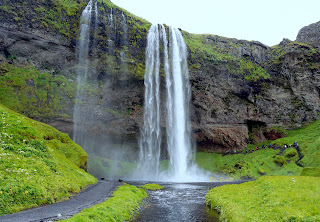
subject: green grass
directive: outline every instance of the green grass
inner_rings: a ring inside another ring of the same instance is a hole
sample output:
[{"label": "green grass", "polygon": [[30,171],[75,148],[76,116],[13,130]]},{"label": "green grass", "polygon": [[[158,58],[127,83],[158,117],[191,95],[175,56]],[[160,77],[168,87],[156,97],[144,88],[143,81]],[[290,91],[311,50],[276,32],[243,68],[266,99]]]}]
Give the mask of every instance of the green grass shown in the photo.
[{"label": "green grass", "polygon": [[315,168],[313,167],[305,167],[302,172],[301,175],[302,176],[311,176],[320,177],[320,167]]},{"label": "green grass", "polygon": [[4,63],[0,65],[0,102],[7,107],[32,118],[36,118],[41,120],[60,117],[61,118],[70,117],[69,114],[70,105],[74,97],[75,85],[73,82],[69,82],[65,77],[58,75],[51,75],[47,73],[41,73],[32,66],[25,66],[17,67]]},{"label": "green grass", "polygon": [[96,179],[84,171],[86,168],[87,155],[82,148],[73,142],[68,136],[47,125],[28,118],[9,109],[0,104],[0,204],[0,215],[5,214],[14,213],[29,208],[35,207],[60,201],[67,199],[74,193],[78,192],[89,184],[94,184]]},{"label": "green grass", "polygon": [[131,185],[126,184],[119,187],[107,201],[84,210],[80,213],[64,221],[71,222],[86,222],[93,221],[91,222],[102,221],[129,221],[130,219],[139,208],[143,198],[145,198],[148,196],[145,190]]},{"label": "green grass", "polygon": [[164,188],[164,187],[158,184],[147,184],[140,186],[140,187],[146,190],[160,190]]},{"label": "green grass", "polygon": [[206,196],[206,204],[219,211],[220,211],[220,221],[244,222],[255,221],[253,222],[278,221],[320,221],[320,185],[320,178],[317,177],[285,176],[260,177],[258,180],[237,185],[227,185],[212,189]]},{"label": "green grass", "polygon": [[292,144],[297,141],[304,157],[301,161],[301,163],[308,167],[320,167],[320,120],[318,120],[314,122],[309,124],[302,128],[288,131],[287,137],[276,140],[271,143],[284,144]]},{"label": "green grass", "polygon": [[[196,157],[197,164],[202,168],[211,172],[219,174],[225,174],[230,176],[235,179],[255,179],[263,175],[300,175],[303,168],[296,165],[294,161],[295,157],[288,157],[284,155],[276,155],[280,152],[278,150],[268,149],[263,150],[259,150],[249,154],[238,154],[223,156],[220,154],[200,152],[197,152]],[[284,165],[280,165],[279,162],[285,161]],[[288,159],[289,163],[286,162],[287,161]]]}]

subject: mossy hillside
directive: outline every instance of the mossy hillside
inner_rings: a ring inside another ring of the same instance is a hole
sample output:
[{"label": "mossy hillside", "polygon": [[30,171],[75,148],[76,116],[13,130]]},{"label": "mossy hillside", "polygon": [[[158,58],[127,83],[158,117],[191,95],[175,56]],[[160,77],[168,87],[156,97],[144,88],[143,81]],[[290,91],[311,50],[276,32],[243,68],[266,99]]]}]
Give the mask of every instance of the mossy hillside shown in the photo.
[{"label": "mossy hillside", "polygon": [[282,138],[271,142],[273,144],[293,144],[294,142],[298,142],[303,157],[300,163],[306,167],[320,167],[320,120],[318,120],[312,123],[308,124],[307,123],[304,127],[293,130],[288,130],[287,137]]},{"label": "mossy hillside", "polygon": [[[263,80],[270,79],[270,76],[265,69],[261,66],[253,62],[249,59],[243,57],[239,57],[231,54],[233,50],[238,50],[238,48],[243,47],[241,41],[235,41],[231,39],[204,34],[192,34],[185,32],[183,32],[184,39],[189,48],[190,52],[189,67],[193,69],[212,70],[211,69],[215,70],[216,68],[225,70],[229,72],[229,74],[242,78],[248,82],[255,82],[259,80]],[[223,42],[229,46],[225,48],[221,47],[219,40],[214,43],[208,41],[208,38],[224,38]]]},{"label": "mossy hillside", "polygon": [[225,221],[232,221],[236,222],[249,221],[313,221],[320,221],[320,205],[319,201],[320,195],[320,177],[284,176],[268,176],[266,177],[262,177],[255,181],[245,183],[236,185],[227,185],[212,189],[206,196],[206,204],[219,211],[220,213],[220,220]]},{"label": "mossy hillside", "polygon": [[164,187],[158,184],[145,184],[141,186],[140,187],[146,190],[151,190],[155,191],[156,190],[160,190],[164,188]]},{"label": "mossy hillside", "polygon": [[[289,148],[283,151],[266,148],[261,150],[255,151],[252,153],[242,153],[223,156],[220,154],[201,152],[196,153],[196,160],[199,166],[211,172],[218,173],[227,174],[237,179],[244,178],[257,178],[263,175],[300,175],[304,168],[297,165],[296,163],[300,158],[296,148]],[[283,144],[292,145],[296,142],[298,142],[301,153],[304,157],[298,162],[305,167],[320,167],[320,119],[301,128],[293,130],[286,130],[287,137],[272,141],[266,141],[263,143],[254,145],[249,143],[247,150],[255,149],[255,147],[269,144],[282,146]]]},{"label": "mossy hillside", "polygon": [[94,184],[96,179],[84,171],[86,168],[87,154],[83,151],[81,147],[74,143],[68,136],[45,124],[32,120],[5,107],[0,104],[0,203],[0,215],[5,214],[14,213],[26,209],[56,202],[67,199],[74,193],[78,192],[89,184]]},{"label": "mossy hillside", "polygon": [[305,167],[302,172],[301,175],[302,176],[309,176],[320,177],[320,167]]},{"label": "mossy hillside", "polygon": [[48,32],[61,34],[69,39],[76,39],[77,34],[79,25],[79,18],[83,9],[89,1],[87,0],[81,0],[77,1],[73,0],[56,0],[44,1],[40,0],[32,1],[22,1],[15,0],[11,1],[2,1],[2,5],[0,6],[0,10],[7,13],[0,13],[0,19],[10,24],[12,23],[16,26],[27,30],[37,28],[44,29]]},{"label": "mossy hillside", "polygon": [[148,196],[145,190],[131,185],[126,184],[118,187],[118,188],[107,201],[84,210],[80,213],[64,221],[71,222],[86,222],[93,221],[91,222],[100,221],[129,221],[134,214],[140,207],[139,205],[143,202],[141,201]]},{"label": "mossy hillside", "polygon": [[[293,55],[298,58],[298,63],[295,65],[300,65],[300,67],[305,67],[310,70],[316,70],[320,68],[320,64],[317,58],[319,54],[319,50],[312,46],[306,43],[302,43],[294,41],[290,41],[285,44],[281,44],[271,47],[267,54],[268,59],[264,65],[267,70],[279,70],[283,63],[286,57],[289,57]],[[284,84],[280,81],[283,76],[274,76],[279,84]],[[294,71],[291,75],[294,75]],[[285,78],[289,78],[288,76]]]},{"label": "mossy hillside", "polygon": [[47,73],[42,73],[40,72],[32,66],[24,66],[16,67],[10,64],[4,63],[0,65],[0,102],[4,105],[12,109],[29,117],[44,120],[52,118],[71,118],[75,88],[75,82],[67,80],[64,76],[58,75],[51,75]]},{"label": "mossy hillside", "polygon": [[263,149],[265,150],[254,151],[256,152],[245,154],[236,154],[223,156],[220,154],[201,152],[196,152],[196,161],[199,167],[214,173],[227,175],[235,179],[254,179],[258,178],[263,175],[300,175],[302,168],[295,164],[294,158],[283,155],[277,155],[281,151],[270,149]]}]

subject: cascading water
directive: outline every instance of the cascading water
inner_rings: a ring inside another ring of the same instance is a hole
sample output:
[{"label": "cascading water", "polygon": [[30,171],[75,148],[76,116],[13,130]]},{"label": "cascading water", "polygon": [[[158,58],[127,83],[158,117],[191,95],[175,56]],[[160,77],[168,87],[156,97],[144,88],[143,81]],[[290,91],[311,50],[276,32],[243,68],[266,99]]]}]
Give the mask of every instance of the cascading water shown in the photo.
[{"label": "cascading water", "polygon": [[109,24],[110,32],[108,36],[109,36],[107,41],[108,43],[108,51],[109,55],[112,55],[114,50],[114,44],[112,38],[112,36],[114,28],[113,12],[113,10],[111,7],[111,11],[109,15],[108,16]]},{"label": "cascading water", "polygon": [[[169,44],[167,37],[166,30],[163,25],[152,25],[148,33],[146,56],[145,87],[144,121],[141,131],[139,164],[136,175],[137,178],[147,180],[192,181],[208,181],[210,177],[195,166],[192,162],[191,130],[189,116],[189,105],[191,93],[188,74],[187,57],[187,47],[179,30],[169,27]],[[160,119],[161,115],[166,118],[166,133],[167,149],[169,156],[169,167],[168,171],[159,171],[161,143],[162,145]],[[160,49],[162,45],[163,51],[163,66],[166,79],[166,91],[167,97],[166,108],[161,110],[160,95]],[[161,113],[162,110],[166,110],[166,113]]]},{"label": "cascading water", "polygon": [[189,109],[190,93],[189,76],[187,62],[187,47],[179,30],[170,27],[170,34],[169,55],[170,69],[168,73],[166,73],[167,91],[167,139],[168,151],[170,159],[170,169],[173,177],[178,180],[184,180],[187,174],[187,166],[189,161],[191,161],[191,133],[189,121]]},{"label": "cascading water", "polygon": [[144,81],[145,85],[144,118],[144,122],[141,131],[139,165],[138,169],[142,174],[141,179],[148,179],[152,176],[154,179],[158,177],[159,168],[160,150],[161,141],[160,126],[160,82],[159,77],[160,63],[159,40],[159,31],[157,25],[152,25],[148,33],[148,36],[146,52],[146,62],[145,79]]},{"label": "cascading water", "polygon": [[78,143],[81,143],[83,138],[83,131],[84,127],[83,123],[83,119],[85,119],[87,115],[86,107],[82,104],[85,97],[85,90],[84,90],[88,76],[89,66],[89,62],[88,58],[89,54],[90,36],[91,25],[94,20],[94,35],[98,34],[97,33],[97,25],[98,19],[97,2],[90,0],[88,4],[83,11],[80,20],[80,31],[79,38],[77,46],[77,55],[78,63],[76,72],[77,76],[77,82],[76,101],[74,109],[74,114],[73,118],[74,124],[73,136],[73,140]]},{"label": "cascading water", "polygon": [[127,79],[128,68],[127,61],[127,53],[129,43],[128,42],[128,31],[127,20],[126,16],[122,13],[121,15],[120,22],[120,28],[122,32],[121,39],[120,37],[122,50],[120,52],[121,67],[120,73],[121,71],[121,79]]}]

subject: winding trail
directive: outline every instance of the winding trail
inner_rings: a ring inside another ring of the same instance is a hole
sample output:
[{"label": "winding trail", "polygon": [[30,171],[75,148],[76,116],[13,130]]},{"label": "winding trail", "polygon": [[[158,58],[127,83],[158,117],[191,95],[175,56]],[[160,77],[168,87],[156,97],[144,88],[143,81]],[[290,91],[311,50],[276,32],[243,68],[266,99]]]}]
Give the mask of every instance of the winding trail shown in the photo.
[{"label": "winding trail", "polygon": [[[84,209],[103,202],[111,196],[111,192],[115,190],[118,186],[123,184],[115,181],[99,181],[98,183],[82,191],[77,195],[70,198],[69,200],[48,205],[24,211],[18,213],[0,216],[0,222],[42,222],[54,220],[59,219],[65,219],[70,217],[78,213]],[[57,217],[60,213],[61,217]]]}]

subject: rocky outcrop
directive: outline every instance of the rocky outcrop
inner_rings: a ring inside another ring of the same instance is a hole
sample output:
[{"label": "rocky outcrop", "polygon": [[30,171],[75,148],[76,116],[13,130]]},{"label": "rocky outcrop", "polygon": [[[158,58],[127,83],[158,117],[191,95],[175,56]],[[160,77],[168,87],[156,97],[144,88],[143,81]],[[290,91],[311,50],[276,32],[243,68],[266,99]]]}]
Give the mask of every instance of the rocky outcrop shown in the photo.
[{"label": "rocky outcrop", "polygon": [[299,32],[296,39],[297,42],[306,43],[310,44],[318,48],[320,48],[320,22],[316,22],[316,23],[311,24],[302,28]]},{"label": "rocky outcrop", "polygon": [[[320,108],[320,54],[318,48],[319,40],[317,31],[320,23],[316,23],[302,29],[299,33],[296,42],[285,40],[278,45],[271,48],[259,42],[233,39],[212,35],[195,35],[182,31],[189,50],[189,67],[192,92],[191,117],[196,140],[199,148],[221,152],[234,149],[241,150],[254,138],[264,139],[263,129],[275,126],[294,127],[319,118]],[[96,40],[92,39],[90,47],[90,61],[89,84],[86,90],[87,95],[82,103],[86,108],[84,123],[85,128],[93,134],[109,135],[131,143],[137,143],[143,113],[144,87],[143,81],[146,40],[149,23],[113,5],[109,0],[99,1],[99,26]],[[88,1],[75,1],[71,8],[63,5],[63,1],[36,1],[28,6],[18,1],[10,1],[0,9],[10,11],[7,17],[0,13],[0,40],[1,62],[16,65],[33,65],[39,70],[54,75],[64,75],[71,82],[75,83],[77,30],[80,14]],[[71,134],[73,107],[63,111],[65,118],[60,117],[44,118],[43,120]],[[51,10],[55,17],[50,17],[44,12]],[[70,107],[76,102],[72,96]],[[109,22],[112,11],[113,25]],[[161,121],[164,129],[166,121]],[[165,97],[164,87],[161,95]],[[28,18],[24,15],[27,10]]]},{"label": "rocky outcrop", "polygon": [[9,29],[4,27],[0,27],[0,50],[2,54],[1,62],[4,62],[7,58],[11,64],[12,63],[19,65],[32,65],[36,67],[40,70],[44,72],[55,73],[63,73],[67,75],[74,72],[74,68],[76,64],[74,56],[74,50],[69,46],[62,43],[56,40],[44,37],[40,37],[34,34],[14,29]]}]

